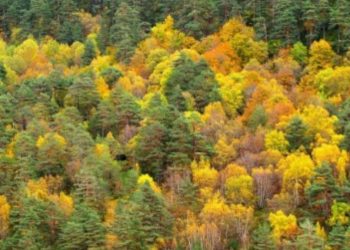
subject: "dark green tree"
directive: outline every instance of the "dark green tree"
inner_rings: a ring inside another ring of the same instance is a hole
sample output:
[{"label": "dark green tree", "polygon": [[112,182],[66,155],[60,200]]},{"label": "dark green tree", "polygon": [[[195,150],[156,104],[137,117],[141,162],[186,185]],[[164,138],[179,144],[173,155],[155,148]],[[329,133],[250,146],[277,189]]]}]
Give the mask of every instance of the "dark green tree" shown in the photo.
[{"label": "dark green tree", "polygon": [[99,96],[96,89],[95,85],[90,77],[78,77],[68,89],[68,92],[64,100],[66,106],[75,106],[81,113],[85,118],[89,115],[92,108],[97,106],[99,102]]},{"label": "dark green tree", "polygon": [[308,45],[311,45],[312,41],[316,38],[316,30],[318,21],[317,8],[313,1],[311,0],[307,0],[303,2],[302,10],[303,14],[304,29],[305,28],[307,34],[306,36]]},{"label": "dark green tree", "polygon": [[82,56],[82,64],[85,66],[89,65],[96,56],[96,50],[94,42],[90,39],[87,39],[84,45],[84,52]]},{"label": "dark green tree", "polygon": [[332,9],[331,10],[330,21],[331,25],[336,31],[337,36],[335,46],[336,44],[337,51],[338,53],[347,50],[346,43],[347,45],[350,39],[350,18],[348,14],[350,10],[350,4],[348,1],[344,0],[336,0],[334,5]]},{"label": "dark green tree", "polygon": [[75,204],[75,209],[73,213],[69,219],[62,227],[62,229],[59,235],[58,244],[58,249],[81,249],[102,248],[104,245],[104,236],[105,230],[102,223],[100,215],[93,209],[87,205],[83,203]]},{"label": "dark green tree", "polygon": [[114,84],[118,81],[119,78],[123,76],[122,72],[117,69],[114,67],[107,67],[101,71],[101,75],[104,79],[110,88],[112,88]]},{"label": "dark green tree", "polygon": [[298,39],[299,33],[297,20],[296,13],[296,2],[292,0],[277,0],[274,4],[273,8],[274,10],[274,17],[272,21],[272,25],[271,38],[281,41],[282,45],[287,46],[292,45]]},{"label": "dark green tree", "polygon": [[118,119],[115,113],[115,108],[110,100],[104,100],[99,103],[99,104],[96,111],[89,121],[89,129],[92,133],[92,134],[96,136],[98,134],[102,136],[106,136],[108,132],[116,133],[117,129],[117,119]]},{"label": "dark green tree", "polygon": [[167,98],[170,104],[179,109],[179,111],[186,111],[189,105],[184,95],[185,92],[190,93],[195,102],[195,108],[202,112],[206,106],[211,102],[221,100],[218,91],[218,84],[213,73],[210,69],[208,65],[203,59],[198,62],[194,62],[186,55],[182,54],[180,58],[174,63],[174,69],[172,73],[165,84],[164,90],[164,94]]},{"label": "dark green tree", "polygon": [[329,233],[328,238],[328,245],[332,247],[332,249],[338,250],[342,250],[344,246],[344,242],[346,230],[346,227],[338,224],[334,225]]},{"label": "dark green tree", "polygon": [[130,92],[125,91],[122,87],[118,86],[114,88],[111,94],[111,101],[115,108],[115,114],[117,118],[117,125],[116,130],[119,132],[127,126],[137,126],[141,119],[141,110],[140,106],[137,102],[137,100]]},{"label": "dark green tree", "polygon": [[326,33],[330,16],[330,7],[329,0],[319,0],[317,6],[317,10],[319,23],[318,24],[319,28],[321,31],[321,37],[324,39],[326,39]]},{"label": "dark green tree", "polygon": [[116,248],[127,249],[147,249],[155,243],[157,239],[168,240],[172,235],[172,218],[165,205],[163,198],[152,190],[148,182],[146,182],[131,196],[130,200],[126,202],[117,208],[117,218],[113,229],[118,236],[118,242]]},{"label": "dark green tree", "polygon": [[113,23],[110,29],[110,42],[117,47],[117,51],[116,58],[122,62],[128,63],[139,41],[144,37],[144,33],[142,25],[140,18],[140,14],[138,10],[129,6],[127,2],[122,2],[116,11],[113,19]]},{"label": "dark green tree", "polygon": [[290,120],[290,121],[286,129],[286,138],[288,141],[290,150],[292,151],[296,150],[302,146],[307,149],[309,148],[309,144],[311,143],[311,139],[307,134],[307,127],[299,117],[295,117]]},{"label": "dark green tree", "polygon": [[141,127],[139,133],[136,138],[135,159],[139,162],[142,172],[149,174],[158,180],[162,179],[163,172],[166,168],[166,146],[167,130],[164,125],[157,121],[151,121]]},{"label": "dark green tree", "polygon": [[3,62],[0,62],[0,80],[3,81],[6,79],[7,73],[6,69]]},{"label": "dark green tree", "polygon": [[218,16],[218,9],[216,5],[214,0],[199,0],[187,1],[183,0],[179,6],[177,19],[178,21],[176,26],[184,31],[188,34],[196,38],[200,38],[210,34],[214,32],[217,28],[219,23]]},{"label": "dark green tree", "polygon": [[336,182],[333,172],[332,168],[327,163],[324,163],[315,170],[315,175],[311,178],[310,185],[306,188],[305,193],[310,207],[312,208],[315,215],[319,215],[320,218],[327,218],[330,214],[333,201],[341,198],[341,191],[339,187]]}]

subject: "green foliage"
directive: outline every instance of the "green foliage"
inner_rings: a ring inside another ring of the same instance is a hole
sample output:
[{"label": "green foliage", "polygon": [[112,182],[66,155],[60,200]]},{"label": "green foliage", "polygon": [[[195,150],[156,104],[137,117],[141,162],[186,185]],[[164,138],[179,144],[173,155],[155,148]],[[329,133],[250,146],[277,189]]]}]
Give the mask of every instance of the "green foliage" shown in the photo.
[{"label": "green foliage", "polygon": [[257,106],[249,118],[247,125],[250,129],[254,131],[260,126],[265,126],[268,118],[265,110],[263,106],[259,105],[260,106]]},{"label": "green foliage", "polygon": [[94,44],[92,40],[88,39],[87,39],[84,45],[84,54],[82,56],[82,64],[86,66],[90,64],[95,57],[96,55],[96,49]]},{"label": "green foliage", "polygon": [[311,141],[310,137],[307,134],[307,127],[299,117],[294,117],[289,123],[286,129],[286,139],[288,140],[290,149],[292,151],[299,149],[302,145],[305,149],[308,149]]},{"label": "green foliage", "polygon": [[76,207],[68,222],[63,224],[62,229],[59,235],[58,244],[58,249],[82,249],[99,248],[103,246],[104,242],[104,232],[105,230],[101,222],[100,215],[93,209],[83,203],[79,203],[81,204],[76,204]]},{"label": "green foliage", "polygon": [[184,92],[188,92],[195,101],[195,106],[197,110],[202,112],[205,106],[220,99],[218,91],[218,84],[213,73],[210,69],[207,63],[203,60],[196,62],[192,61],[188,56],[182,54],[178,60],[174,62],[174,69],[166,82],[164,88],[164,94],[168,99],[169,103],[175,106],[180,111],[184,111],[188,109],[188,104],[187,104]]},{"label": "green foliage", "polygon": [[117,45],[117,55],[116,53],[117,60],[124,62],[129,62],[130,58],[133,54],[138,42],[145,36],[143,34],[142,23],[140,19],[140,14],[137,8],[133,8],[129,6],[126,2],[122,2],[116,11],[113,19],[113,23],[110,28],[110,42]]},{"label": "green foliage", "polygon": [[132,195],[128,201],[121,205],[117,211],[117,218],[114,227],[115,232],[119,235],[119,240],[116,247],[118,248],[135,249],[146,249],[150,247],[159,239],[165,240],[172,235],[172,218],[165,206],[163,198],[161,197],[152,190],[148,182],[146,182]]},{"label": "green foliage", "polygon": [[291,55],[293,56],[294,60],[296,60],[299,64],[304,65],[306,64],[307,60],[308,53],[307,49],[308,48],[301,43],[302,42],[298,42],[294,44],[293,47],[291,51]]},{"label": "green foliage", "polygon": [[87,77],[80,77],[75,79],[72,85],[68,88],[68,92],[64,100],[66,106],[75,106],[81,113],[84,117],[88,116],[92,108],[97,106],[99,99],[97,91],[91,78]]},{"label": "green foliage", "polygon": [[252,250],[271,250],[276,248],[274,240],[272,237],[271,232],[270,226],[266,223],[264,223],[256,228],[253,232],[252,239]]}]

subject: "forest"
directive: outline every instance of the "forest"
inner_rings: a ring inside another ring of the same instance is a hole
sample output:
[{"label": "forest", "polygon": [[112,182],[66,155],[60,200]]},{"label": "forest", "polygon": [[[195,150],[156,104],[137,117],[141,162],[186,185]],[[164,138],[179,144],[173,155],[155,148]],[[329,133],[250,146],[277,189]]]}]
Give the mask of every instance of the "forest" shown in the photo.
[{"label": "forest", "polygon": [[350,250],[350,0],[0,0],[0,250]]}]

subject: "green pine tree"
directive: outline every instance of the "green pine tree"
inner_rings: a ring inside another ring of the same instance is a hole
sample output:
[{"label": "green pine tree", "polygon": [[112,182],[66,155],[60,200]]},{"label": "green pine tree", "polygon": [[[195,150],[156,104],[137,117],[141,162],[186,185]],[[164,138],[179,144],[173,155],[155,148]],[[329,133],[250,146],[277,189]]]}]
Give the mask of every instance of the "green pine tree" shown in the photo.
[{"label": "green pine tree", "polygon": [[113,229],[118,236],[118,242],[116,248],[141,250],[142,249],[147,249],[150,247],[159,239],[168,240],[172,235],[172,218],[169,212],[166,208],[163,198],[152,190],[148,182],[146,182],[131,196],[130,200],[126,202],[117,208],[117,218]]},{"label": "green pine tree", "polygon": [[90,39],[87,39],[84,45],[84,52],[82,56],[82,63],[84,66],[88,66],[96,56],[96,50],[94,42]]},{"label": "green pine tree", "polygon": [[251,250],[271,250],[276,249],[275,243],[273,238],[272,237],[271,230],[270,226],[266,223],[264,223],[260,225],[253,231],[252,238]]},{"label": "green pine tree", "polygon": [[62,227],[62,229],[59,235],[58,244],[58,249],[68,250],[81,249],[98,249],[104,246],[105,229],[102,223],[100,215],[95,210],[91,208],[87,205],[83,203],[78,203],[80,204],[75,204],[75,209],[73,213],[69,219]]},{"label": "green pine tree", "polygon": [[311,141],[310,137],[307,134],[307,127],[299,117],[296,117],[292,118],[288,125],[286,129],[286,138],[288,141],[290,150],[293,151],[298,149],[302,146],[307,149],[309,148],[309,145]]},{"label": "green pine tree", "polygon": [[283,45],[287,46],[291,45],[298,39],[299,33],[297,20],[296,13],[296,2],[293,0],[277,0],[273,6],[274,10],[274,18],[272,21],[272,27],[271,38],[276,40],[280,40]]}]

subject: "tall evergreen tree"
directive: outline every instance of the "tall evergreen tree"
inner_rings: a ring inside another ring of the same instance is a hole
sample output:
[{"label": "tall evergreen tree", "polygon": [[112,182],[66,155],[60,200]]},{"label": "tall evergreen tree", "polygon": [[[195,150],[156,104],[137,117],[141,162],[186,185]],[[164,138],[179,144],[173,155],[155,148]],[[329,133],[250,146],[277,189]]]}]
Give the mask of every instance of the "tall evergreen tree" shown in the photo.
[{"label": "tall evergreen tree", "polygon": [[118,240],[116,248],[129,249],[148,249],[159,239],[167,240],[168,238],[172,236],[172,218],[165,205],[163,198],[152,190],[148,182],[146,182],[131,196],[130,200],[123,204],[117,208],[117,218],[113,229],[118,236]]},{"label": "tall evergreen tree", "polygon": [[321,31],[321,37],[324,39],[326,39],[326,33],[328,26],[330,16],[330,5],[329,0],[319,0],[317,6],[317,11],[318,15],[319,25],[318,25]]},{"label": "tall evergreen tree", "polygon": [[188,34],[196,38],[200,38],[210,34],[214,32],[217,28],[219,23],[218,20],[218,10],[214,0],[197,0],[189,1],[183,0],[179,6],[178,15],[178,21],[176,26],[184,31]]},{"label": "tall evergreen tree", "polygon": [[85,66],[89,65],[96,56],[96,50],[95,45],[93,41],[89,39],[87,39],[84,45],[84,52],[82,56],[82,64]]},{"label": "tall evergreen tree", "polygon": [[165,84],[164,90],[164,94],[168,99],[169,103],[179,109],[179,111],[185,111],[190,107],[184,95],[184,91],[190,93],[195,102],[195,108],[201,112],[204,110],[205,106],[212,102],[220,100],[220,97],[218,91],[218,84],[213,73],[210,69],[208,65],[203,59],[198,62],[194,62],[186,55],[182,54],[180,58],[174,63],[174,69]]},{"label": "tall evergreen tree", "polygon": [[252,238],[252,250],[271,250],[276,249],[276,246],[273,238],[272,237],[271,230],[268,224],[266,223],[264,223],[260,225],[253,231]]},{"label": "tall evergreen tree", "polygon": [[286,129],[286,139],[288,140],[290,149],[292,151],[296,150],[301,146],[302,146],[307,149],[309,148],[309,145],[311,141],[311,139],[307,134],[307,127],[299,117],[294,117],[289,123]]},{"label": "tall evergreen tree", "polygon": [[272,22],[272,27],[271,38],[273,39],[280,40],[283,45],[289,46],[293,44],[298,38],[299,34],[297,19],[296,14],[296,2],[293,0],[276,0],[276,1],[273,7],[274,9],[274,16]]},{"label": "tall evergreen tree", "polygon": [[304,27],[307,33],[306,37],[307,39],[307,44],[311,46],[312,41],[316,38],[316,29],[318,21],[317,9],[315,4],[314,4],[312,0],[307,0],[303,2],[302,10],[303,12],[303,17]]},{"label": "tall evergreen tree", "polygon": [[58,244],[58,248],[66,250],[71,249],[81,249],[102,248],[104,244],[104,232],[105,230],[101,221],[101,219],[98,213],[87,205],[83,203],[75,204],[75,209],[73,213],[67,222],[62,226],[62,230],[59,235]]},{"label": "tall evergreen tree", "polygon": [[341,196],[341,191],[335,180],[332,169],[328,164],[324,163],[315,170],[315,175],[311,179],[310,185],[306,188],[305,193],[310,206],[313,210],[315,214],[319,214],[319,217],[326,218],[330,215],[332,203],[335,200],[339,199]]},{"label": "tall evergreen tree", "polygon": [[140,18],[140,14],[138,10],[131,7],[125,2],[122,2],[116,11],[113,19],[113,23],[110,30],[110,42],[117,46],[117,52],[116,56],[118,60],[127,63],[133,54],[138,42],[144,37],[144,33],[141,22]]},{"label": "tall evergreen tree", "polygon": [[337,52],[345,51],[347,49],[346,45],[350,40],[350,18],[349,14],[350,10],[350,2],[346,0],[336,0],[335,4],[331,10],[331,16],[330,20],[332,27],[336,30],[337,36],[336,44]]}]

